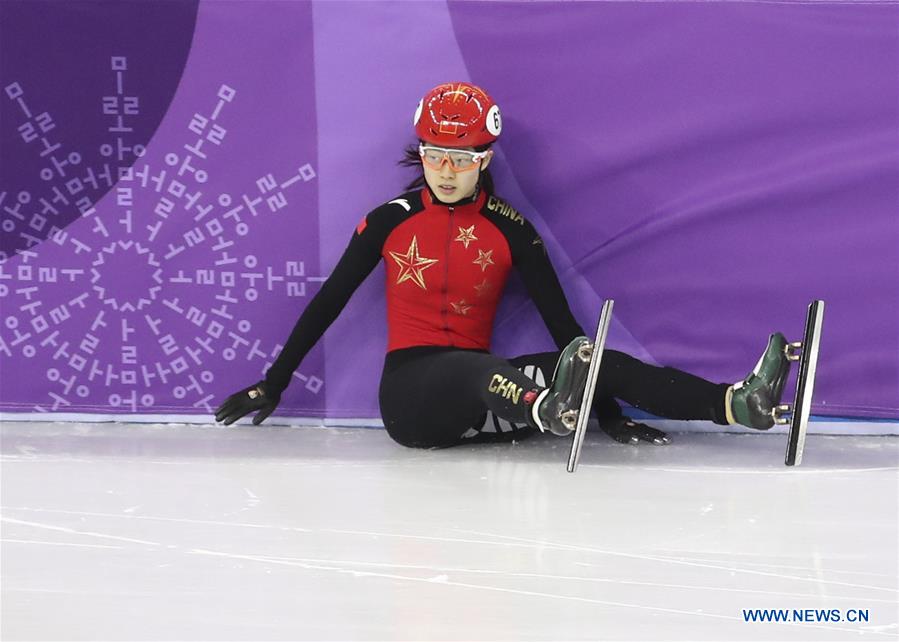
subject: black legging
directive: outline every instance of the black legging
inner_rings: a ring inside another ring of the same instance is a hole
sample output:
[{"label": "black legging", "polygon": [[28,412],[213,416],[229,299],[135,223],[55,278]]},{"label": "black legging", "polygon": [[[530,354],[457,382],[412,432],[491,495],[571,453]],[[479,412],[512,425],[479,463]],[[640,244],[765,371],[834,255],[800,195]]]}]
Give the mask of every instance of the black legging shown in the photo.
[{"label": "black legging", "polygon": [[[481,351],[444,347],[427,346],[388,352],[381,380],[379,398],[382,418],[389,435],[401,445],[421,448],[454,446],[464,443],[499,441],[524,438],[535,432],[525,425],[530,406],[524,399],[526,392],[549,386],[559,353],[555,352],[526,355],[509,360]],[[602,416],[618,414],[616,398],[657,416],[678,419],[709,420],[727,425],[724,402],[728,384],[716,384],[674,368],[650,366],[620,351],[604,350],[592,409]],[[485,421],[493,421],[491,414],[507,423],[509,431],[483,431]]]}]

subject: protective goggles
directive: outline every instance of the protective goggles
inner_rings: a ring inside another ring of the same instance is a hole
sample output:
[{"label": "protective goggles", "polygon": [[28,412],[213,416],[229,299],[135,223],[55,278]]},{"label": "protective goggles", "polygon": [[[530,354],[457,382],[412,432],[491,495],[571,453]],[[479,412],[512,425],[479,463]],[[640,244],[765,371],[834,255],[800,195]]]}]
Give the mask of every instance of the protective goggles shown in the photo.
[{"label": "protective goggles", "polygon": [[478,167],[480,162],[489,155],[489,151],[477,152],[419,144],[419,153],[424,164],[435,170],[439,170],[445,161],[449,163],[450,168],[456,172],[463,172],[472,170]]}]

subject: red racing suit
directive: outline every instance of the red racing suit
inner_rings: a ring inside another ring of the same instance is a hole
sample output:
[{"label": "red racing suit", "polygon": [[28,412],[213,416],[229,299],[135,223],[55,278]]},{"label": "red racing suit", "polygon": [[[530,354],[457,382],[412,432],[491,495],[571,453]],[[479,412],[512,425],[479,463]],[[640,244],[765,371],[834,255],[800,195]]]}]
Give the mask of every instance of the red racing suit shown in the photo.
[{"label": "red racing suit", "polygon": [[428,188],[408,192],[372,210],[360,223],[336,267],[300,317],[278,358],[266,373],[266,386],[279,392],[285,390],[295,369],[344,307],[354,291],[382,259],[385,265],[388,329],[388,353],[419,346],[442,346],[489,350],[494,317],[511,269],[515,267],[559,349],[584,332],[574,318],[539,234],[519,212],[499,197],[481,191],[466,201],[448,205],[437,200]]}]

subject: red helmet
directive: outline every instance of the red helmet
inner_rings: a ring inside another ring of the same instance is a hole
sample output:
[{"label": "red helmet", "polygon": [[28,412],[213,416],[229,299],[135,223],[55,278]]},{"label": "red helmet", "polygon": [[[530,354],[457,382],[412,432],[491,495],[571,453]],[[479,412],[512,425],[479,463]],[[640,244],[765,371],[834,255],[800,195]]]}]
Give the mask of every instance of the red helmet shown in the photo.
[{"label": "red helmet", "polygon": [[485,91],[474,85],[460,82],[442,84],[429,91],[420,102],[414,116],[414,124],[416,133],[421,140],[433,144],[451,147],[480,146],[494,142],[501,134],[502,122],[499,108]]}]

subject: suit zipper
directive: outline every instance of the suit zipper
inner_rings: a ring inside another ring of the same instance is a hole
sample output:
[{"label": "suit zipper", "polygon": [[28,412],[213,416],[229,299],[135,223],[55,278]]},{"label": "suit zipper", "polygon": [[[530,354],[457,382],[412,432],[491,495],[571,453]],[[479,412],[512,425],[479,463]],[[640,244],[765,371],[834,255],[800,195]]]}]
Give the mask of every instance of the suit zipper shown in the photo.
[{"label": "suit zipper", "polygon": [[449,345],[453,345],[452,337],[449,331],[448,314],[449,303],[448,300],[449,268],[449,260],[451,244],[454,207],[448,207],[448,224],[445,251],[445,263],[443,287],[443,298],[442,317],[445,331]]}]

